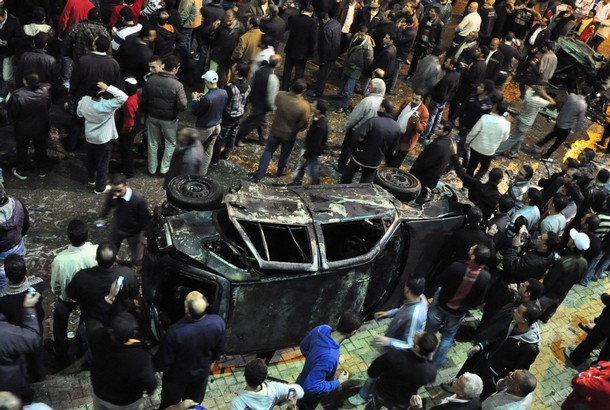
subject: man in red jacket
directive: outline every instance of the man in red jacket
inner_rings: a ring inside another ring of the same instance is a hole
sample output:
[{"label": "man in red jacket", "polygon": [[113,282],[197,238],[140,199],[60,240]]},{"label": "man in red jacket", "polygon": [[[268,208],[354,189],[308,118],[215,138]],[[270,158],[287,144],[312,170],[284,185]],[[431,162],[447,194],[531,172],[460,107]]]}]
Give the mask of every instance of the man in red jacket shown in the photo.
[{"label": "man in red jacket", "polygon": [[86,20],[90,9],[94,8],[94,5],[88,0],[68,0],[60,16],[57,31],[59,36],[62,36],[71,27],[82,20]]},{"label": "man in red jacket", "polygon": [[585,371],[578,374],[572,380],[572,384],[573,390],[563,403],[561,409],[564,410],[570,410],[575,408],[580,405],[591,410],[603,410],[607,409],[610,402],[610,362],[600,361],[594,366]]}]

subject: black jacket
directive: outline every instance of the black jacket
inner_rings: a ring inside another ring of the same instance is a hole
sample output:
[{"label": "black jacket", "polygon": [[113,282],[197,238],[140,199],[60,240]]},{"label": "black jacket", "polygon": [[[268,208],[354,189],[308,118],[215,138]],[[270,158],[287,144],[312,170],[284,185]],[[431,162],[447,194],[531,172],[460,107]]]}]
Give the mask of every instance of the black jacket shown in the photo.
[{"label": "black jacket", "polygon": [[484,245],[491,249],[493,255],[493,248],[491,238],[487,236],[482,227],[478,226],[465,225],[454,231],[451,240],[454,246],[454,253],[452,260],[468,260],[468,253],[472,247],[472,246],[480,244]]},{"label": "black jacket", "polygon": [[487,80],[495,81],[503,65],[504,59],[504,55],[498,49],[490,58],[487,64],[486,70],[484,78]]},{"label": "black jacket", "polygon": [[443,28],[443,24],[438,16],[435,20],[431,21],[428,26],[430,19],[428,15],[424,20],[420,22],[419,27],[417,38],[417,43],[426,47],[432,48],[440,45],[442,38]]},{"label": "black jacket", "polygon": [[303,155],[304,158],[310,158],[317,155],[321,155],[326,145],[328,134],[328,120],[326,116],[321,116],[319,117],[313,117],[312,121],[307,132],[305,142],[305,151]]},{"label": "black jacket", "polygon": [[435,188],[450,161],[451,153],[450,147],[451,145],[451,138],[447,137],[441,137],[434,140],[428,145],[424,149],[417,158],[411,167],[409,172],[419,179],[423,187],[431,189]]},{"label": "black jacket", "polygon": [[568,253],[559,260],[554,262],[544,280],[544,287],[543,296],[560,301],[566,297],[572,286],[581,280],[586,272],[588,264],[585,258],[577,253],[568,251]]},{"label": "black jacket", "polygon": [[412,49],[416,36],[416,30],[414,26],[406,27],[396,33],[396,37],[394,41],[397,51],[396,59],[403,61],[403,62],[407,60],[408,55]]},{"label": "black jacket", "polygon": [[16,70],[14,78],[17,85],[20,86],[23,84],[23,77],[26,72],[34,72],[38,74],[40,82],[49,84],[54,87],[58,85],[59,82],[58,67],[56,63],[56,59],[43,50],[33,49],[35,50],[23,53]]},{"label": "black jacket", "polygon": [[70,93],[74,95],[78,101],[84,96],[94,96],[98,95],[99,89],[96,84],[101,81],[109,85],[120,86],[121,73],[119,65],[115,59],[108,55],[104,55],[89,53],[79,59],[75,65],[70,80]]},{"label": "black jacket", "polygon": [[[211,35],[213,31],[212,25],[216,20],[223,21],[225,11],[221,4],[210,3],[206,5],[201,9],[201,13],[203,18],[202,24],[196,29],[201,39],[207,44],[209,44]],[[174,25],[175,28],[180,27],[175,25]]]},{"label": "black jacket", "polygon": [[461,315],[466,313],[470,310],[475,308],[485,300],[485,296],[490,285],[490,275],[485,269],[481,269],[476,279],[467,295],[461,301],[460,306],[456,309],[449,308],[447,304],[452,298],[460,286],[467,272],[467,267],[471,266],[477,269],[477,265],[461,261],[455,261],[443,272],[439,276],[437,285],[441,287],[438,299],[439,305],[448,312]]},{"label": "black jacket", "polygon": [[283,40],[287,27],[287,25],[284,19],[280,17],[276,17],[274,18],[266,19],[261,22],[260,29],[266,34],[271,36],[273,40],[273,47],[277,50],[279,43]]},{"label": "black jacket", "polygon": [[270,105],[267,96],[267,92],[269,77],[274,74],[274,69],[264,63],[256,72],[252,81],[252,88],[249,97],[249,101],[252,106],[254,112],[262,111],[267,112],[273,111],[273,106]]},{"label": "black jacket", "polygon": [[140,86],[145,85],[144,76],[149,73],[148,63],[153,55],[153,51],[149,45],[140,40],[139,36],[134,36],[127,39],[121,48],[125,54],[124,55],[129,57],[123,60],[122,69],[123,74],[134,77]]},{"label": "black jacket", "polygon": [[522,58],[521,52],[516,48],[508,44],[502,42],[498,49],[502,53],[504,57],[502,66],[501,70],[507,72],[507,73],[511,72],[514,68],[516,63],[521,62]]},{"label": "black jacket", "polygon": [[330,19],[327,23],[320,26],[319,33],[318,52],[318,56],[320,63],[331,61],[335,61],[338,57],[340,53],[341,35],[341,26],[335,19]]},{"label": "black jacket", "polygon": [[468,190],[468,198],[471,201],[482,210],[485,218],[489,218],[494,212],[496,208],[497,202],[501,195],[497,186],[489,182],[483,183],[478,179],[466,173],[460,164],[458,156],[456,155],[451,157],[451,161],[454,166],[455,171],[458,177],[462,180],[463,184]]},{"label": "black jacket", "polygon": [[164,59],[174,54],[175,43],[176,44],[180,43],[183,38],[175,28],[171,31],[159,26],[155,26],[156,33],[156,37],[154,45],[154,54]]},{"label": "black jacket", "polygon": [[518,255],[514,246],[509,244],[503,255],[503,270],[502,279],[509,283],[514,283],[518,284],[531,278],[540,280],[553,263],[553,256],[544,254],[535,250],[529,251],[525,251],[522,255]]},{"label": "black jacket", "polygon": [[14,91],[8,102],[9,113],[13,121],[15,129],[15,135],[18,137],[44,137],[45,141],[48,136],[50,123],[49,118],[49,110],[51,106],[50,88],[48,84],[43,84],[37,88],[33,89],[27,87],[23,87]]},{"label": "black jacket", "polygon": [[354,21],[352,25],[352,29],[355,26],[359,27],[363,25],[367,27],[369,35],[372,35],[382,21],[383,10],[382,12],[381,8],[378,13],[371,20],[371,10],[370,6],[366,6],[356,13],[354,17]]},{"label": "black jacket", "polygon": [[400,128],[390,113],[379,112],[377,117],[370,118],[361,125],[355,129],[352,140],[357,147],[353,157],[359,164],[370,167],[377,167],[385,157],[388,163],[402,135]]},{"label": "black jacket", "polygon": [[290,30],[289,36],[285,46],[285,55],[295,60],[305,60],[311,57],[315,54],[318,34],[317,31],[317,22],[312,18],[305,14],[301,14],[291,17],[288,21],[288,30]]},{"label": "black jacket", "polygon": [[396,53],[396,48],[393,44],[389,44],[391,45],[384,46],[380,51],[378,55],[374,58],[373,67],[375,69],[379,68],[384,70],[384,75],[383,79],[387,81],[392,78],[395,69]]},{"label": "black jacket", "polygon": [[91,374],[91,382],[93,390],[96,396],[103,400],[116,405],[128,405],[140,399],[145,391],[151,395],[157,387],[154,367],[151,357],[140,342],[129,345],[117,345],[107,328],[100,327],[94,331],[89,341],[92,353]]},{"label": "black jacket", "polygon": [[536,25],[531,28],[530,33],[525,40],[525,46],[531,49],[532,48],[540,49],[543,46],[549,41],[551,36],[551,32],[548,27],[540,31],[535,40],[533,47],[530,43],[530,39],[539,26]]},{"label": "black jacket", "polygon": [[227,27],[223,22],[220,27],[211,34],[212,42],[210,53],[210,59],[219,63],[220,64],[230,65],[233,51],[237,45],[240,37],[244,32],[243,26],[236,19],[234,27]]},{"label": "black jacket", "polygon": [[479,37],[485,38],[489,38],[491,35],[495,24],[497,19],[496,10],[492,7],[482,7],[477,11],[481,18],[481,23],[479,33]]},{"label": "black jacket", "polygon": [[162,72],[151,75],[142,90],[142,97],[139,110],[155,118],[163,120],[172,120],[177,119],[179,113],[186,110],[187,104],[186,95],[182,84],[172,73]]},{"label": "black jacket", "polygon": [[22,26],[19,20],[11,14],[7,12],[7,17],[0,31],[0,39],[7,42],[6,46],[0,48],[0,58],[16,55],[19,56],[23,50],[24,34]]},{"label": "black jacket", "polygon": [[447,71],[441,80],[435,84],[431,91],[431,99],[438,103],[445,103],[453,98],[459,87],[460,79],[461,75],[459,71],[455,70],[450,70],[452,71]]}]

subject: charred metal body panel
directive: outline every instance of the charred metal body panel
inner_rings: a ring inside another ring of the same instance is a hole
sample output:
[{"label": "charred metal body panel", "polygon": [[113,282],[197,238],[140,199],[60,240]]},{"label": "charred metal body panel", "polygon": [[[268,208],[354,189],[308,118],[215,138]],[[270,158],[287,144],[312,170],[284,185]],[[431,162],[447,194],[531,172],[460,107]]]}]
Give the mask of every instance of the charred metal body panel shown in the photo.
[{"label": "charred metal body panel", "polygon": [[368,315],[385,306],[399,304],[402,298],[402,288],[407,278],[414,275],[430,277],[444,260],[443,250],[452,233],[462,222],[461,206],[456,200],[446,199],[415,208],[402,203],[379,186],[370,184],[298,187],[274,187],[257,184],[244,183],[241,190],[225,197],[225,207],[214,211],[194,211],[165,216],[156,213],[154,237],[149,241],[149,255],[144,264],[143,287],[153,330],[159,337],[165,327],[183,317],[183,299],[190,290],[199,290],[209,299],[211,312],[221,315],[227,323],[226,351],[230,353],[265,351],[296,345],[312,327],[323,323],[335,323],[342,312],[348,309],[361,310]]}]

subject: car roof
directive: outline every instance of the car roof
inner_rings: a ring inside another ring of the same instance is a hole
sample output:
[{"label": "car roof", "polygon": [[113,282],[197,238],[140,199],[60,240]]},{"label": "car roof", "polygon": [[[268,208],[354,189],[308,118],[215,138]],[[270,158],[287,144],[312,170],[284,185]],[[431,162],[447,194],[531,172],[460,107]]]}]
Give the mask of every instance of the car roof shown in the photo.
[{"label": "car roof", "polygon": [[329,223],[349,220],[394,216],[397,204],[393,196],[379,186],[372,184],[326,185],[287,187],[272,186],[244,181],[241,188],[238,192],[226,195],[225,200],[229,216],[234,219],[266,223],[296,225],[306,225],[313,222],[322,223]]}]

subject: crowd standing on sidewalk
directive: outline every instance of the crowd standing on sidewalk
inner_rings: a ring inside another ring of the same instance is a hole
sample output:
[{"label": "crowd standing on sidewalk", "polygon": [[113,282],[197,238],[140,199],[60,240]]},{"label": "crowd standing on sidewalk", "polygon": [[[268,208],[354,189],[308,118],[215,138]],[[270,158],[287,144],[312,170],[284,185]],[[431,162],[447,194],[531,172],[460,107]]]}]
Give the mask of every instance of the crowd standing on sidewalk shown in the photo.
[{"label": "crowd standing on sidewalk", "polygon": [[[66,152],[86,148],[86,187],[106,198],[96,225],[103,226],[110,211],[115,213],[109,239],[96,245],[89,242],[86,224],[76,218],[66,226],[69,246],[53,259],[49,289],[56,298],[53,316],[53,364],[45,371],[57,373],[74,361],[67,336],[70,313],[79,306],[82,317],[76,346],[90,367],[94,409],[141,409],[144,396],[157,390],[156,372],[162,372],[160,408],[188,408],[204,402],[211,366],[222,355],[226,330],[222,317],[209,313],[207,296],[194,290],[184,298],[184,317],[169,327],[154,357],[148,353],[135,312],[141,286],[134,270],[141,264],[153,220],[145,196],[130,187],[128,180],[138,172],[133,156],[146,155],[146,173],[163,177],[165,188],[176,175],[207,175],[210,169],[226,166],[234,150],[243,148],[253,130],[264,149],[251,181],[264,184],[273,154],[280,148],[276,178],[295,172],[291,184],[320,183],[320,160],[328,151],[330,109],[345,117],[343,143],[336,159],[341,183],[351,183],[358,172],[362,183],[371,182],[380,165],[399,168],[415,159],[412,170],[425,184],[417,202],[426,203],[444,172],[454,169],[473,204],[453,239],[455,246],[451,263],[428,282],[415,276],[405,284],[405,304],[374,316],[392,318],[386,333],[372,339],[382,352],[369,366],[367,383],[347,401],[352,405],[366,405],[366,410],[425,408],[419,389],[434,383],[452,348],[453,340],[469,312],[484,305],[482,321],[471,337],[473,344],[458,375],[440,386],[450,393],[436,409],[528,409],[538,382],[529,370],[539,353],[545,327],[572,287],[606,279],[610,258],[610,174],[590,148],[534,187],[530,162],[558,160],[552,157],[571,134],[583,131],[587,110],[585,91],[570,93],[561,107],[553,131],[524,152],[520,152],[541,108],[558,104],[545,88],[557,70],[556,39],[573,34],[597,50],[607,37],[610,20],[609,0],[539,2],[520,0],[469,2],[461,16],[448,0],[349,0],[300,2],[260,0],[225,2],[218,0],[69,0],[50,2],[0,2],[0,120],[13,127],[16,159],[10,170],[16,179],[45,178],[54,169],[47,152],[50,136],[59,133]],[[27,273],[25,237],[31,224],[25,201],[8,196],[0,183],[0,407],[13,409],[32,401],[32,383],[44,378],[41,294],[46,283]],[[340,345],[358,331],[364,318],[349,310],[336,323],[320,324],[305,336],[299,348],[307,360],[294,384],[267,381],[267,365],[257,358],[245,366],[245,390],[233,399],[232,409],[271,409],[277,405],[314,410],[320,402],[342,405],[340,389],[351,376],[340,364]],[[610,402],[609,295],[601,295],[604,308],[584,342],[565,349],[566,364],[583,365],[598,344],[605,343],[590,368],[578,374],[563,409],[607,409]],[[524,159],[518,175],[509,177],[507,192],[500,192],[503,170],[490,167],[497,154]],[[519,84],[523,100],[516,123],[511,125],[502,87],[510,79]],[[113,146],[118,145],[122,173],[108,174]],[[414,91],[395,105],[390,97],[405,83]],[[130,259],[117,264],[118,249],[127,241]],[[194,118],[194,128],[180,125],[188,109]],[[303,142],[305,148],[292,166],[292,151]],[[308,86],[308,65],[320,68]],[[418,158],[412,158],[418,144],[426,147]],[[354,92],[366,97],[353,107]],[[337,95],[327,95],[330,86],[339,88]],[[29,161],[30,142],[34,149],[34,163]],[[423,289],[433,289],[428,302]]]}]

